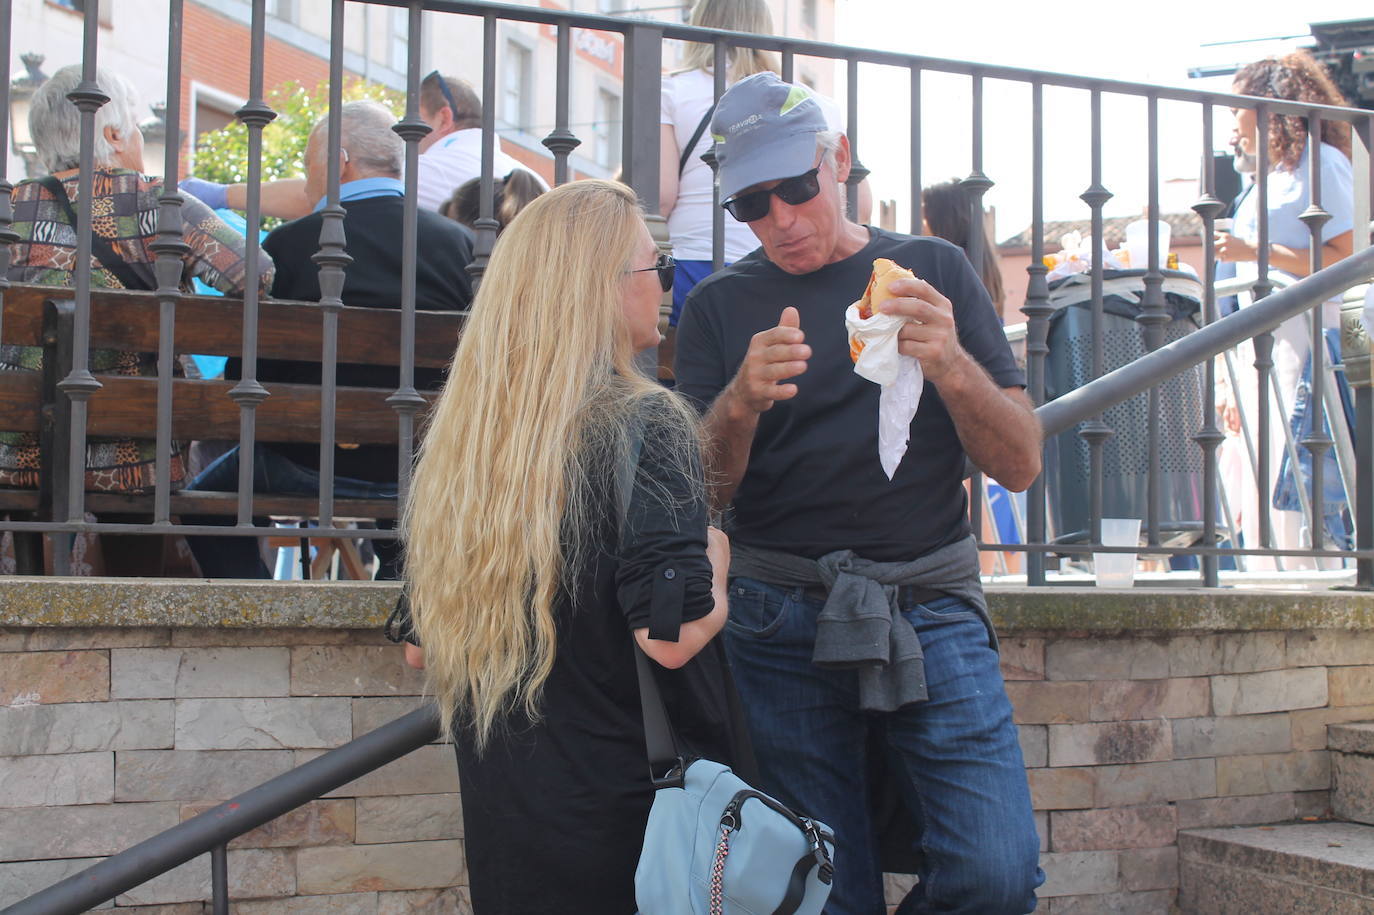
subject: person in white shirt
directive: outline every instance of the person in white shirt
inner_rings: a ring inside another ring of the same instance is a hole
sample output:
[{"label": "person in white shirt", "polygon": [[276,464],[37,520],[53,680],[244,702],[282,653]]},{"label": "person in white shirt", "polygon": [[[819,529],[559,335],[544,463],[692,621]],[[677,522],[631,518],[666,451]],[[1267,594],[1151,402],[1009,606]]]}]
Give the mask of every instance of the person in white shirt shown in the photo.
[{"label": "person in white shirt", "polygon": [[[443,76],[435,69],[421,82],[419,116],[432,130],[419,141],[418,180],[418,201],[421,207],[437,211],[464,182],[481,175],[482,105],[474,90],[461,79]],[[311,213],[317,202],[306,193],[304,179],[281,179],[261,184],[260,210],[263,216],[292,220]],[[181,181],[180,187],[205,202],[212,208],[246,209],[247,185],[243,183],[224,185],[189,176]],[[502,151],[498,140],[494,153],[493,174],[498,180],[525,166]],[[527,169],[545,191],[548,187],[544,179],[531,169]]]},{"label": "person in white shirt", "polygon": [[[421,206],[436,211],[451,197],[456,189],[471,179],[480,177],[482,169],[481,102],[472,87],[461,79],[443,76],[435,69],[420,84],[419,115],[433,130],[419,141],[418,201]],[[500,179],[526,166],[500,150],[499,138],[494,150],[493,177]],[[543,178],[526,167],[545,191],[549,188]]]},{"label": "person in white shirt", "polygon": [[[684,68],[664,77],[661,84],[660,213],[666,218],[677,268],[670,325],[676,326],[685,297],[694,285],[713,272],[713,171],[700,157],[711,145],[712,139],[705,127],[714,108],[714,46],[693,41],[685,46]],[[692,26],[767,35],[775,31],[766,0],[697,0],[689,20]],[[745,47],[732,47],[727,50],[727,87],[755,73],[781,70],[775,54]],[[759,243],[747,224],[725,218],[723,262],[727,266],[757,248]],[[843,130],[840,110],[831,99],[816,95],[831,128]],[[869,222],[873,200],[866,180],[859,185],[859,222]]]}]

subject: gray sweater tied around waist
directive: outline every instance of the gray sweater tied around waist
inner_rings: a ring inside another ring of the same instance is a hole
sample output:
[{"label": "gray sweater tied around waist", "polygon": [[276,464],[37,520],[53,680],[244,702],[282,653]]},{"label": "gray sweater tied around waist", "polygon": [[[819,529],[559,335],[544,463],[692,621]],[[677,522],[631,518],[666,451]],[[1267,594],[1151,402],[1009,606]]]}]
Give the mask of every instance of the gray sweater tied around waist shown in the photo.
[{"label": "gray sweater tied around waist", "polygon": [[821,667],[858,670],[861,710],[886,712],[927,699],[923,654],[917,634],[898,606],[898,589],[902,586],[915,586],[935,590],[963,600],[976,609],[987,628],[991,647],[998,646],[981,586],[977,544],[972,535],[907,562],[876,562],[859,557],[851,550],[834,551],[815,560],[787,553],[737,544],[732,549],[731,576],[752,578],[780,587],[823,587],[829,592],[818,618],[813,663]]}]

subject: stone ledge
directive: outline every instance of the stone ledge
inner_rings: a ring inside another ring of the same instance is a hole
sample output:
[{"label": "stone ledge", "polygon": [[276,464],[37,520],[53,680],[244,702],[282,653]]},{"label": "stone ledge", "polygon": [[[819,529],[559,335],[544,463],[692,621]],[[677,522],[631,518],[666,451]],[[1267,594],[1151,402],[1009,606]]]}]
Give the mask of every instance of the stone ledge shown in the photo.
[{"label": "stone ledge", "polygon": [[[387,582],[272,582],[178,579],[115,579],[0,576],[0,627],[150,627],[252,629],[270,628],[369,629],[380,627],[396,601],[399,585]],[[1002,631],[1109,634],[1116,633],[1374,629],[1374,601],[1366,594],[1335,591],[1159,589],[1099,590],[1095,588],[1027,588],[993,587],[987,591],[993,619]]]}]

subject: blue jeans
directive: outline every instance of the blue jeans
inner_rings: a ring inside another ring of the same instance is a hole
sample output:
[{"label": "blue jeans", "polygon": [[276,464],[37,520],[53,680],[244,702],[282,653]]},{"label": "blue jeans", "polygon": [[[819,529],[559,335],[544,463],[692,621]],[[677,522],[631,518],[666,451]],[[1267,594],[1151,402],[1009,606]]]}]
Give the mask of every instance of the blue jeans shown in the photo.
[{"label": "blue jeans", "polygon": [[957,598],[945,597],[901,608],[919,636],[923,648],[929,699],[880,716],[859,712],[856,672],[820,668],[811,663],[821,602],[798,588],[786,589],[743,577],[730,582],[730,611],[725,644],[750,727],[764,790],[834,828],[837,839],[835,883],[825,912],[829,915],[880,915],[886,911],[876,831],[870,816],[867,751],[870,728],[880,728],[889,763],[919,833],[919,882],[898,909],[899,913],[951,912],[1020,915],[1036,908],[1035,888],[1043,882],[1028,785],[1012,711],[986,627],[973,608]]},{"label": "blue jeans", "polygon": [[[205,577],[265,579],[272,577],[259,552],[257,538],[240,536],[230,537],[194,536],[186,539]],[[259,444],[254,451],[253,492],[298,495],[319,495],[320,479],[317,471],[305,467]],[[218,492],[236,492],[238,487],[240,449],[236,447],[210,464],[189,485],[188,489]],[[396,498],[398,490],[396,483],[374,483],[347,477],[334,477],[335,498],[378,499]],[[399,545],[394,541],[378,539],[372,543],[379,560],[377,580],[393,580],[399,577]],[[232,516],[183,516],[186,524],[231,526],[237,522]],[[395,522],[379,519],[378,528],[390,529]]]}]

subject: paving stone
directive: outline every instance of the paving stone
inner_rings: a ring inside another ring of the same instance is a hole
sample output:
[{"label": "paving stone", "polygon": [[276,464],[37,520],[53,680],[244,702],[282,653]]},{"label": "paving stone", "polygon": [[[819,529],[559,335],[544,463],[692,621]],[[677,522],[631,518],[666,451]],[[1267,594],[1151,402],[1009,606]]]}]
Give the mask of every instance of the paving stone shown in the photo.
[{"label": "paving stone", "polygon": [[[227,860],[229,898],[244,900],[287,897],[296,895],[296,874],[292,864],[291,851],[280,849],[229,850]],[[183,902],[209,899],[212,892],[209,854],[199,856],[116,897],[116,906]]]},{"label": "paving stone", "polygon": [[1349,666],[1374,664],[1374,632],[1337,630],[1291,631],[1287,637],[1287,665],[1291,667],[1320,666]]},{"label": "paving stone", "polygon": [[361,797],[357,799],[356,824],[357,844],[364,844],[462,838],[463,834],[461,799],[459,794],[442,794],[438,795],[413,795],[397,797]]},{"label": "paving stone", "polygon": [[367,733],[393,721],[418,708],[423,700],[418,696],[404,696],[402,697],[362,697],[352,699],[352,718],[353,738],[360,737]]},{"label": "paving stone", "polygon": [[1328,728],[1329,748],[1347,753],[1355,753],[1374,756],[1374,723],[1366,722],[1357,722],[1333,726]]},{"label": "paving stone", "polygon": [[173,710],[171,701],[148,700],[20,706],[0,708],[0,756],[17,756],[72,753],[110,750],[171,748],[173,736]]},{"label": "paving stone", "polygon": [[1333,786],[1332,797],[1332,808],[1335,816],[1341,819],[1366,824],[1374,824],[1374,756],[1339,752],[1331,752],[1331,759]]},{"label": "paving stone", "polygon": [[301,896],[285,899],[237,903],[234,908],[236,915],[319,915],[324,912],[333,915],[378,915],[378,893],[363,893]]},{"label": "paving stone", "polygon": [[424,673],[405,665],[400,647],[393,645],[379,646],[298,646],[291,649],[291,678],[290,695],[347,696],[390,695],[419,695],[423,693]]},{"label": "paving stone", "polygon": [[466,883],[466,869],[462,842],[458,840],[427,841],[360,846],[302,848],[297,853],[297,876],[300,893],[317,894],[436,888],[446,888]]},{"label": "paving stone", "polygon": [[1374,705],[1363,705],[1334,708],[1320,708],[1294,711],[1290,713],[1292,728],[1292,749],[1297,750],[1327,749],[1328,745],[1328,726],[1341,723],[1374,720]]},{"label": "paving stone", "polygon": [[[355,809],[353,799],[312,800],[232,840],[228,848],[253,848],[351,844],[354,840]],[[214,803],[180,805],[179,818],[184,821],[218,806]]]},{"label": "paving stone", "polygon": [[111,694],[116,698],[198,698],[277,697],[289,695],[290,649],[283,647],[174,648],[118,649],[111,652]]},{"label": "paving stone", "polygon": [[[98,857],[0,863],[0,907],[7,907],[49,886],[67,878],[103,860]],[[108,901],[94,907],[101,910],[113,908],[113,903]]]},{"label": "paving stone", "polygon": [[884,874],[884,899],[890,905],[897,905],[901,903],[919,881],[915,875],[903,874]]},{"label": "paving stone", "polygon": [[175,825],[177,821],[177,805],[169,803],[133,803],[129,804],[98,804],[0,809],[0,860],[8,861],[100,856],[114,854]]},{"label": "paving stone", "polygon": [[1330,756],[1322,750],[1248,756],[1224,757],[1216,760],[1217,795],[1243,795],[1266,794],[1283,791],[1318,790],[1331,787]]},{"label": "paving stone", "polygon": [[107,701],[110,697],[110,664],[107,651],[38,651],[0,653],[0,706],[22,706],[42,704]]},{"label": "paving stone", "polygon": [[1045,767],[1048,763],[1048,740],[1047,727],[1043,725],[1031,725],[1023,724],[1018,726],[1019,739],[1024,765],[1031,768]]},{"label": "paving stone", "polygon": [[1154,803],[1217,796],[1216,762],[1211,759],[1191,759],[1115,766],[1099,766],[1091,770],[1095,781],[1095,807],[1112,807]]},{"label": "paving stone", "polygon": [[1359,667],[1334,667],[1328,669],[1329,681],[1330,705],[1335,707],[1356,706],[1374,703],[1374,666],[1361,666]]},{"label": "paving stone", "polygon": [[[1369,865],[1374,859],[1374,827],[1348,823],[1325,822],[1217,830],[1199,830],[1180,833],[1180,861],[1215,868],[1232,868],[1255,876],[1266,875],[1313,890],[1321,888],[1363,898],[1374,905],[1374,873]],[[1265,905],[1249,909],[1255,911],[1308,911]]]},{"label": "paving stone", "polygon": [[1095,780],[1094,770],[1083,768],[1046,768],[1026,770],[1032,797],[1032,807],[1037,810],[1093,808]]},{"label": "paving stone", "polygon": [[1179,829],[1267,824],[1288,821],[1296,818],[1295,796],[1290,791],[1272,794],[1178,800],[1176,805]]},{"label": "paving stone", "polygon": [[1332,818],[1332,790],[1327,790],[1294,792],[1295,817],[1299,819],[1313,818],[1328,819]]},{"label": "paving stone", "polygon": [[[330,793],[325,797],[355,797],[453,793],[459,791],[456,761],[452,747],[447,745],[430,744],[355,780]],[[322,751],[300,750],[295,754],[296,766],[316,756]]]},{"label": "paving stone", "polygon": [[1169,659],[1167,643],[1158,640],[1139,638],[1115,639],[1088,638],[1084,639],[1063,639],[1050,642],[1046,647],[1046,677],[1052,680],[1086,680],[1163,679],[1169,676]]},{"label": "paving stone", "polygon": [[1179,636],[1171,639],[1169,643],[1171,676],[1188,677],[1243,673],[1278,669],[1285,666],[1286,648],[1285,634],[1281,632],[1251,632]]},{"label": "paving stone", "polygon": [[1166,760],[1172,758],[1172,733],[1167,720],[1129,721],[1049,726],[1049,758],[1051,767],[1133,763]]},{"label": "paving stone", "polygon": [[1173,888],[1145,892],[1130,892],[1080,896],[1060,897],[1052,900],[1050,915],[1161,915],[1172,912],[1176,893]]},{"label": "paving stone", "polygon": [[1033,812],[1033,817],[1039,840],[1039,851],[1043,853],[1049,850],[1049,811],[1045,810],[1037,810]]},{"label": "paving stone", "polygon": [[1122,855],[1120,861],[1120,873],[1123,889],[1139,894],[1147,891],[1160,890],[1175,891],[1178,885],[1178,847],[1171,843],[1168,847],[1139,848]]},{"label": "paving stone", "polygon": [[46,807],[111,803],[114,798],[114,754],[109,752],[84,753],[23,757],[0,757],[0,808],[23,807]]},{"label": "paving stone", "polygon": [[1006,682],[1007,693],[1012,703],[1014,721],[1023,724],[1075,723],[1088,721],[1091,702],[1091,685],[1087,682],[1023,681]]},{"label": "paving stone", "polygon": [[1046,875],[1045,883],[1037,890],[1038,897],[1076,896],[1090,894],[1112,893],[1119,889],[1119,853],[1115,851],[1079,851],[1075,852],[1053,852],[1040,855],[1040,863]]},{"label": "paving stone", "polygon": [[353,630],[343,629],[300,628],[260,628],[234,629],[218,628],[177,628],[172,631],[170,645],[177,647],[272,647],[302,645],[324,645],[349,644]]},{"label": "paving stone", "polygon": [[429,915],[474,915],[468,887],[459,886],[440,890],[416,890],[379,893],[378,915],[410,915],[414,913],[425,913]]},{"label": "paving stone", "polygon": [[1002,638],[999,645],[1000,663],[1004,680],[1039,680],[1045,678],[1045,652],[1046,640],[1039,638]]},{"label": "paving stone", "polygon": [[1293,882],[1256,871],[1193,861],[1183,858],[1180,862],[1180,891],[1178,901],[1180,912],[1213,915],[1254,912],[1302,915],[1374,915],[1374,902],[1309,884]]},{"label": "paving stone", "polygon": [[1057,852],[1121,849],[1147,849],[1174,845],[1177,829],[1176,812],[1170,804],[1155,806],[1056,811],[1051,814],[1051,832],[1052,848]]},{"label": "paving stone", "polygon": [[160,646],[169,644],[170,630],[164,627],[94,628],[66,628],[37,627],[33,628],[0,628],[0,651],[56,651]]},{"label": "paving stone", "polygon": [[1245,715],[1326,706],[1328,697],[1326,670],[1320,668],[1304,668],[1247,674],[1219,676],[1212,678],[1213,713],[1218,716]]},{"label": "paving stone", "polygon": [[1113,721],[1162,718],[1171,719],[1204,716],[1211,710],[1210,681],[1206,678],[1173,678],[1162,680],[1095,681],[1091,685],[1091,721]]},{"label": "paving stone", "polygon": [[293,752],[284,750],[208,751],[127,751],[118,753],[115,768],[115,797],[119,802],[136,801],[181,800],[200,803],[225,800],[285,772],[293,767]]},{"label": "paving stone", "polygon": [[351,703],[347,698],[238,698],[234,699],[181,699],[176,702],[176,748],[180,750],[333,748],[352,740]]},{"label": "paving stone", "polygon": [[1172,721],[1173,743],[1174,758],[1212,757],[1285,752],[1291,749],[1292,731],[1289,713],[1221,717],[1185,718]]}]

